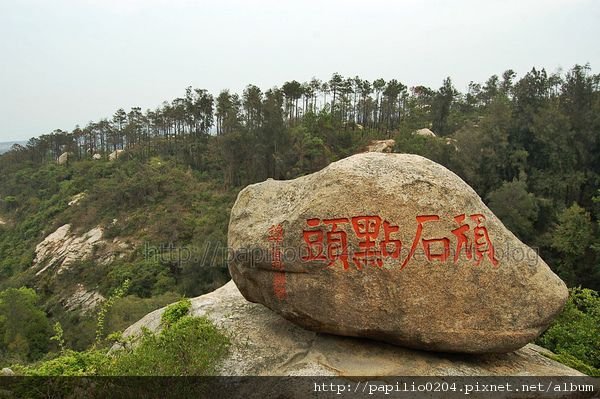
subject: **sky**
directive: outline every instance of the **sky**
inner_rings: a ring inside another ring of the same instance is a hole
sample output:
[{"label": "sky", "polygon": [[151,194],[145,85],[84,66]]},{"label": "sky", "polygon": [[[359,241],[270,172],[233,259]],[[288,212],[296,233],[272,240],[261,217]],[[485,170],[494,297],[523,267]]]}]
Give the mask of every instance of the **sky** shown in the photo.
[{"label": "sky", "polygon": [[25,139],[49,133],[55,129],[72,130],[76,125],[111,117],[115,110],[137,106],[154,109],[164,101],[183,96],[186,87],[204,88],[216,95],[226,88],[240,93],[247,84],[255,84],[264,90],[290,80],[307,81],[314,77],[327,81],[334,72],[366,79],[397,79],[410,87],[420,83],[438,89],[445,77],[450,76],[458,90],[465,91],[469,81],[483,82],[492,75],[512,69],[522,76],[533,67],[544,68],[549,72],[566,71],[576,64],[590,63],[593,74],[600,68],[600,1],[594,0],[306,0],[221,0],[217,1],[151,0],[0,0],[0,142]]}]

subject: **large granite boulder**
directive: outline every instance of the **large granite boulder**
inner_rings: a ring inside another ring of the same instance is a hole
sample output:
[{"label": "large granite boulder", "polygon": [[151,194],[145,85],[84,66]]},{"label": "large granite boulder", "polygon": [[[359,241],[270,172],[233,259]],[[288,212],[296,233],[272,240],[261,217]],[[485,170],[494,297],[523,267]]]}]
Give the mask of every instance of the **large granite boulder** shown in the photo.
[{"label": "large granite boulder", "polygon": [[313,331],[381,340],[411,348],[449,352],[483,353],[514,351],[537,337],[564,306],[568,293],[565,285],[534,251],[517,239],[486,206],[472,188],[445,167],[419,156],[404,154],[363,153],[336,162],[316,173],[288,181],[269,180],[249,186],[240,192],[231,213],[228,238],[230,252],[229,271],[245,299],[265,305],[285,318]]}]

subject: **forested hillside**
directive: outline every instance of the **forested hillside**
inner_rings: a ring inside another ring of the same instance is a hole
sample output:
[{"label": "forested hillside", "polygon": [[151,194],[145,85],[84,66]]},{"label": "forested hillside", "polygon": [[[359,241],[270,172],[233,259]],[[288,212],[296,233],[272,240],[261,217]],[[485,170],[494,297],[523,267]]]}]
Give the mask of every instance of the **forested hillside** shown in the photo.
[{"label": "forested hillside", "polygon": [[[420,154],[448,167],[472,186],[509,229],[530,246],[538,248],[541,255],[569,286],[600,290],[600,75],[592,75],[590,66],[576,66],[566,72],[550,74],[536,68],[519,78],[511,69],[482,83],[471,82],[466,93],[458,92],[448,77],[439,88],[407,87],[396,79],[371,81],[334,74],[328,81],[286,82],[279,87],[265,90],[250,84],[240,95],[226,90],[214,95],[202,89],[187,88],[184,95],[153,110],[119,109],[112,116],[69,131],[59,129],[31,140],[0,156],[0,289],[0,313],[6,301],[18,302],[37,327],[26,333],[10,326],[9,316],[0,317],[0,346],[5,360],[36,360],[54,348],[49,323],[44,316],[63,325],[68,346],[86,348],[97,336],[96,313],[70,310],[67,301],[81,286],[107,299],[126,279],[129,283],[127,295],[114,302],[102,334],[120,330],[150,310],[184,296],[195,296],[211,290],[228,280],[223,249],[226,242],[228,213],[238,191],[248,184],[270,178],[289,179],[321,169],[329,163],[363,150],[372,140],[395,138],[395,152]],[[123,244],[123,254],[101,262],[105,249],[94,248],[91,258],[75,261],[61,273],[41,272],[35,265],[35,246],[65,223],[78,235],[100,226],[106,247]],[[413,134],[422,127],[432,130],[435,136]],[[68,160],[60,165],[56,162],[63,153],[69,153]],[[117,150],[125,150],[116,160],[108,157]],[[29,286],[36,291],[11,289]],[[578,311],[576,300],[570,310]]]}]

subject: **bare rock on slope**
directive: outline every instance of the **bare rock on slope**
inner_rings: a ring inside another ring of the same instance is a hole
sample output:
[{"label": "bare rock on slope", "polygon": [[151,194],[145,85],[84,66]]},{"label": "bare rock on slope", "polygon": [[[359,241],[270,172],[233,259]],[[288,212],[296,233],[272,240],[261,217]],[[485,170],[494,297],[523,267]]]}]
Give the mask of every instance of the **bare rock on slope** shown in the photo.
[{"label": "bare rock on slope", "polygon": [[385,140],[373,140],[367,147],[366,152],[375,152],[390,153],[392,152],[395,145],[395,140],[393,139],[389,139]]},{"label": "bare rock on slope", "polygon": [[86,289],[83,284],[80,283],[75,286],[75,291],[67,297],[63,299],[62,303],[67,310],[74,311],[79,311],[83,314],[93,312],[100,304],[104,302],[106,298],[96,291]]},{"label": "bare rock on slope", "polygon": [[108,157],[109,161],[113,161],[119,158],[124,154],[124,150],[120,149],[118,149],[110,153]]},{"label": "bare rock on slope", "polygon": [[436,137],[436,134],[428,128],[422,128],[417,130],[413,133],[413,134],[425,137]]},{"label": "bare rock on slope", "polygon": [[43,273],[48,269],[52,267],[57,267],[57,273],[61,273],[76,261],[86,259],[93,253],[94,245],[100,245],[103,232],[101,227],[96,227],[80,236],[71,233],[71,224],[65,224],[49,235],[40,243],[36,246],[34,263],[34,267],[41,266],[41,268],[35,275],[39,275]]},{"label": "bare rock on slope", "polygon": [[66,153],[63,153],[58,157],[57,164],[61,165],[65,165],[68,164],[69,157],[69,153],[65,152]]},{"label": "bare rock on slope", "polygon": [[37,277],[50,269],[56,269],[56,273],[59,274],[69,269],[70,266],[76,262],[90,259],[94,254],[94,260],[99,263],[103,264],[107,264],[131,251],[132,247],[116,238],[109,242],[103,239],[104,228],[97,226],[82,234],[77,234],[73,232],[70,224],[65,224],[49,235],[41,242],[36,247],[33,267],[40,269],[36,273]]}]

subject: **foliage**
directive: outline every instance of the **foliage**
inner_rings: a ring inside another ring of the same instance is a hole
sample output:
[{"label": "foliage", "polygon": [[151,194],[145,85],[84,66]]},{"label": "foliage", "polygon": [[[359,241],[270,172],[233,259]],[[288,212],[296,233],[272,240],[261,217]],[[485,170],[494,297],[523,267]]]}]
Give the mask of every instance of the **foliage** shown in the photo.
[{"label": "foliage", "polygon": [[558,223],[553,234],[552,247],[566,255],[570,255],[578,257],[583,255],[591,243],[593,231],[589,213],[579,206],[575,202],[572,206],[564,210],[558,217]]},{"label": "foliage", "polygon": [[600,376],[600,296],[593,290],[578,288],[572,288],[566,305],[563,311],[542,336],[536,341],[541,345],[557,354],[557,360],[567,362],[565,363],[587,374]]},{"label": "foliage", "polygon": [[[128,295],[115,301],[110,311],[107,315],[105,321],[105,330],[108,335],[125,329],[149,313],[176,301],[182,296],[177,293],[170,292],[160,295],[154,296],[150,298],[141,298],[135,295]],[[107,341],[111,341],[107,335]]]},{"label": "foliage", "polygon": [[552,248],[560,253],[561,257],[557,262],[557,269],[559,274],[569,285],[584,284],[589,287],[596,288],[600,279],[600,268],[594,262],[594,253],[591,247],[594,240],[594,227],[589,213],[574,202],[572,206],[562,211],[558,217],[558,221],[553,230],[551,244]]},{"label": "foliage", "polygon": [[65,352],[65,348],[64,331],[60,323],[61,322],[56,322],[53,327],[54,332],[55,334],[49,340],[56,341],[59,347],[60,353],[64,353]]},{"label": "foliage", "polygon": [[161,317],[161,324],[164,328],[168,328],[176,323],[180,319],[189,313],[191,309],[191,301],[188,299],[184,299],[180,301],[170,305],[167,307]]},{"label": "foliage", "polygon": [[532,241],[535,233],[534,224],[536,222],[538,214],[538,205],[535,196],[527,191],[527,184],[523,181],[519,180],[515,180],[511,182],[503,182],[499,188],[493,191],[488,195],[489,205],[490,209],[502,220],[506,227],[524,241]]},{"label": "foliage", "polygon": [[135,345],[110,352],[105,349],[92,348],[81,352],[66,350],[57,357],[27,366],[11,365],[16,374],[32,376],[89,376],[100,375],[123,376],[181,376],[210,375],[214,372],[219,362],[227,352],[230,340],[225,336],[206,318],[183,316],[157,334],[145,330]]},{"label": "foliage", "polygon": [[548,357],[567,366],[575,369],[589,376],[600,377],[600,369],[594,367],[567,353],[563,353],[558,355],[548,355]]},{"label": "foliage", "polygon": [[18,289],[10,288],[0,292],[0,350],[5,353],[5,357],[14,360],[36,360],[42,357],[48,350],[50,341],[51,329],[47,316],[37,305],[38,297],[33,289],[22,287]]},{"label": "foliage", "polygon": [[124,353],[117,354],[113,360],[108,370],[108,375],[176,375],[180,376],[201,375],[209,375],[214,372],[218,362],[226,353],[229,343],[229,339],[220,333],[208,319],[196,317],[184,316],[167,328],[163,329],[159,334],[144,333],[138,345],[131,349],[123,349]]},{"label": "foliage", "polygon": [[84,376],[101,375],[102,371],[109,365],[109,359],[104,351],[93,349],[79,352],[71,350],[67,350],[55,358],[43,361],[27,366],[11,366],[18,375],[35,376]]},{"label": "foliage", "polygon": [[130,284],[130,280],[125,280],[102,305],[97,317],[96,341],[95,342],[96,344],[100,344],[103,338],[105,325],[105,319],[107,314],[115,303],[115,301],[123,297],[127,292],[129,288]]}]

